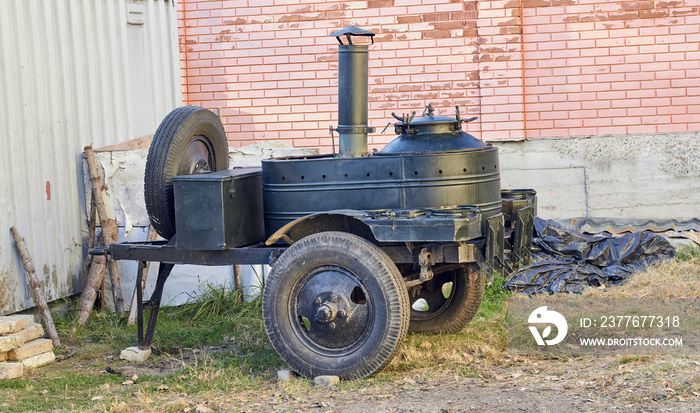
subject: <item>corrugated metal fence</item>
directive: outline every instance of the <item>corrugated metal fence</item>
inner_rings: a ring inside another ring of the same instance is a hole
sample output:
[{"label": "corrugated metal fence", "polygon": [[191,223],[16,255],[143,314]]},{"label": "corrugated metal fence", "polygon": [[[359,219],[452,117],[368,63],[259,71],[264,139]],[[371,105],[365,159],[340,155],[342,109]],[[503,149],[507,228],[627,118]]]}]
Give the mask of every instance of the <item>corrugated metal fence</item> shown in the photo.
[{"label": "corrugated metal fence", "polygon": [[174,1],[150,0],[129,2],[122,0],[2,0],[0,10],[0,315],[32,307],[34,301],[10,234],[9,228],[14,225],[26,239],[38,273],[44,278],[44,290],[51,301],[79,291],[82,285],[82,267],[86,226],[81,156],[83,147],[91,143],[97,148],[152,134],[163,117],[182,102],[177,32]]}]

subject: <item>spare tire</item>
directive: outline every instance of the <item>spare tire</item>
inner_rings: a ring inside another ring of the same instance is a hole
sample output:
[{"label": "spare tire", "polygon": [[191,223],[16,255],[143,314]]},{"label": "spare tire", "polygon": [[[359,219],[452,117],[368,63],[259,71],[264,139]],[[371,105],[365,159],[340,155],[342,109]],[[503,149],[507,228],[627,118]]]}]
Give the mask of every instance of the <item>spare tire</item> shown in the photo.
[{"label": "spare tire", "polygon": [[169,239],[175,235],[176,230],[172,179],[174,176],[216,171],[228,169],[228,145],[224,129],[219,118],[208,109],[194,106],[184,106],[171,111],[163,120],[156,131],[148,153],[144,180],[145,202],[148,215],[152,225],[158,234],[164,238]]}]

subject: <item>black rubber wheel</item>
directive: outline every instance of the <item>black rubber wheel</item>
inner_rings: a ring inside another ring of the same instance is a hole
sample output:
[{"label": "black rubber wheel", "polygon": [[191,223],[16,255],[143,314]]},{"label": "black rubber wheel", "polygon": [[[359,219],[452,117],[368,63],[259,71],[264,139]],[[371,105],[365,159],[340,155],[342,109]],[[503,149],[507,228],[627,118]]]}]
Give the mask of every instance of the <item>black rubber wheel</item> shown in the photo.
[{"label": "black rubber wheel", "polygon": [[208,109],[194,106],[184,106],[171,111],[162,121],[155,134],[148,153],[144,183],[146,208],[153,228],[164,238],[169,239],[176,233],[173,189],[172,180],[174,176],[223,170],[228,169],[228,145],[224,129],[218,117]]},{"label": "black rubber wheel", "polygon": [[395,265],[383,251],[365,239],[349,233],[329,231],[310,235],[291,245],[276,261],[265,283],[262,300],[264,326],[273,346],[282,359],[296,372],[309,378],[321,375],[334,375],[344,379],[360,379],[371,375],[385,367],[397,353],[407,333],[409,321],[409,300],[404,281]]},{"label": "black rubber wheel", "polygon": [[[409,331],[419,333],[455,333],[461,331],[473,319],[479,308],[483,297],[485,286],[485,280],[483,272],[474,263],[455,269],[436,274],[433,279],[416,287],[421,289],[412,292]],[[423,303],[423,308],[419,310],[415,308],[421,306]],[[426,301],[415,304],[421,299]]]}]

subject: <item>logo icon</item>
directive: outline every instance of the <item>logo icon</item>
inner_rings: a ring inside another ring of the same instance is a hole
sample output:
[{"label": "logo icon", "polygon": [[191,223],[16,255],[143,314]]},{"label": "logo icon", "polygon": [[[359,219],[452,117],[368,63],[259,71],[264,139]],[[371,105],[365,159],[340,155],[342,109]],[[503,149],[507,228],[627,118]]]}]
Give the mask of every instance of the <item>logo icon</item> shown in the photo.
[{"label": "logo icon", "polygon": [[553,324],[557,329],[557,335],[553,339],[545,340],[551,333],[552,328],[551,325],[545,327],[541,335],[536,326],[529,326],[529,328],[538,345],[554,345],[563,341],[567,334],[568,330],[568,324],[566,320],[559,312],[552,310],[548,310],[546,306],[542,306],[535,309],[529,316],[528,323],[533,324]]}]

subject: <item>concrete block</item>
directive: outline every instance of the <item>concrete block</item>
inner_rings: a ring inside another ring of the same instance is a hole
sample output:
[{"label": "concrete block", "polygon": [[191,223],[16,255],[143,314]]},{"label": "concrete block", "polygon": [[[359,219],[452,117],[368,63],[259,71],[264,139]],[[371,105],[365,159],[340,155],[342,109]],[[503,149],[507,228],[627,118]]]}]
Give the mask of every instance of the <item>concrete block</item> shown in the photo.
[{"label": "concrete block", "polygon": [[8,363],[4,362],[0,364],[0,380],[7,380],[17,378],[22,376],[24,367],[22,363]]},{"label": "concrete block", "polygon": [[3,362],[7,360],[7,352],[5,351],[0,351],[0,362]]},{"label": "concrete block", "polygon": [[33,323],[35,318],[31,315],[12,315],[10,316],[0,316],[0,335],[5,335],[18,332],[25,328],[28,323]]},{"label": "concrete block", "polygon": [[31,341],[24,344],[20,347],[13,349],[8,352],[8,360],[19,361],[41,354],[52,351],[53,347],[52,341],[49,339],[38,339]]},{"label": "concrete block", "polygon": [[11,335],[12,336],[0,336],[0,352],[6,352],[12,349],[19,347],[23,344],[20,337]]},{"label": "concrete block", "polygon": [[298,377],[298,373],[291,369],[284,369],[278,371],[277,374],[278,379],[282,381],[288,381],[296,377]]},{"label": "concrete block", "polygon": [[37,368],[41,366],[45,365],[55,360],[55,356],[52,350],[44,353],[40,354],[24,359],[21,363],[25,369],[32,368]]},{"label": "concrete block", "polygon": [[337,376],[331,376],[325,375],[323,376],[318,376],[314,378],[314,386],[319,387],[331,387],[338,384],[339,382],[339,377]]},{"label": "concrete block", "polygon": [[36,339],[40,338],[44,336],[44,330],[42,325],[37,323],[30,323],[22,330],[16,333],[10,334],[7,336],[13,336],[18,337],[20,341],[20,345],[22,345]]},{"label": "concrete block", "polygon": [[120,355],[120,359],[121,359],[133,362],[145,362],[148,357],[149,357],[151,353],[151,349],[142,350],[135,346],[133,347],[129,347],[121,351]]}]

